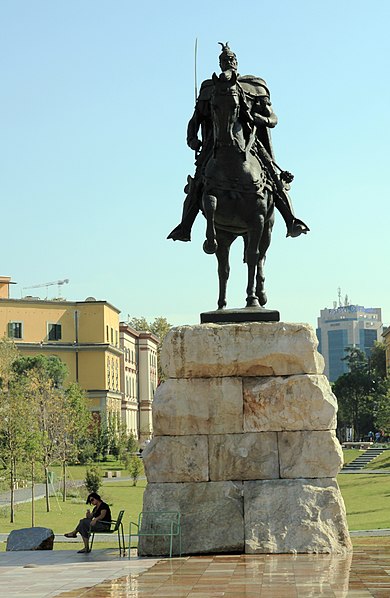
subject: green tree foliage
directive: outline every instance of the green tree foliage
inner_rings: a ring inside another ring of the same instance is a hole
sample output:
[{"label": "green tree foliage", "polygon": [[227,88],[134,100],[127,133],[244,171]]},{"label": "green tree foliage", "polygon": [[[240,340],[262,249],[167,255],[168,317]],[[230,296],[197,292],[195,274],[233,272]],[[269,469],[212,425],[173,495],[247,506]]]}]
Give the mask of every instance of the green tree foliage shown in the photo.
[{"label": "green tree foliage", "polygon": [[66,501],[66,469],[67,463],[76,460],[81,446],[88,438],[92,418],[87,406],[87,400],[84,392],[77,383],[72,383],[62,394],[61,398],[59,427],[57,437],[56,451],[62,464],[63,475],[62,478],[62,487],[63,501]]},{"label": "green tree foliage", "polygon": [[129,473],[133,481],[133,486],[136,486],[138,480],[140,476],[144,472],[142,460],[139,456],[129,453],[127,457],[126,465],[126,469]]},{"label": "green tree foliage", "polygon": [[14,364],[14,369],[17,375],[27,375],[28,372],[32,370],[42,373],[45,377],[51,379],[55,387],[61,387],[68,373],[66,365],[56,356],[46,356],[41,354],[34,356],[22,356],[17,359]]},{"label": "green tree foliage", "polygon": [[129,321],[129,325],[138,331],[148,331],[154,334],[159,340],[157,351],[158,367],[158,382],[164,381],[165,377],[162,371],[160,357],[161,347],[164,339],[167,334],[172,327],[165,317],[160,316],[155,318],[152,322],[148,322],[145,317],[141,316],[139,319],[134,317]]},{"label": "green tree foliage", "polygon": [[375,342],[373,347],[372,347],[369,359],[369,366],[371,370],[377,378],[382,379],[386,379],[386,348],[385,343]]},{"label": "green tree foliage", "polygon": [[97,465],[91,465],[86,469],[85,485],[89,493],[94,492],[98,493],[100,487],[102,483],[101,472]]},{"label": "green tree foliage", "polygon": [[339,427],[350,426],[354,429],[355,438],[358,439],[367,434],[369,430],[379,426],[379,422],[383,419],[385,412],[390,410],[387,406],[389,399],[389,384],[383,366],[383,348],[378,342],[374,347],[369,360],[365,353],[357,348],[350,347],[346,349],[346,355],[344,359],[348,363],[349,371],[338,378],[333,385],[333,390],[338,399],[339,409],[338,417]]},{"label": "green tree foliage", "polygon": [[28,426],[26,414],[26,407],[24,399],[23,384],[18,380],[13,367],[18,355],[16,347],[10,339],[4,338],[0,342],[0,447],[2,464],[9,476],[9,484],[11,497],[10,518],[12,524],[15,520],[14,495],[17,476],[17,464],[23,457]]}]

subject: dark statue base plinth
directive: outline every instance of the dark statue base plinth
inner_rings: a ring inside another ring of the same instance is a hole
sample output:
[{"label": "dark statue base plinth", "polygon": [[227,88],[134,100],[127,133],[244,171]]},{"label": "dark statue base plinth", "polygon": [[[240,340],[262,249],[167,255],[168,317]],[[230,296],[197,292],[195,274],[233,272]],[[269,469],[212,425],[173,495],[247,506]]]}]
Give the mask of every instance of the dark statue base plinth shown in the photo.
[{"label": "dark statue base plinth", "polygon": [[280,322],[280,313],[276,310],[271,310],[259,307],[246,307],[248,308],[234,309],[224,309],[200,313],[200,319],[201,323],[217,323],[221,324],[226,323],[263,322]]}]

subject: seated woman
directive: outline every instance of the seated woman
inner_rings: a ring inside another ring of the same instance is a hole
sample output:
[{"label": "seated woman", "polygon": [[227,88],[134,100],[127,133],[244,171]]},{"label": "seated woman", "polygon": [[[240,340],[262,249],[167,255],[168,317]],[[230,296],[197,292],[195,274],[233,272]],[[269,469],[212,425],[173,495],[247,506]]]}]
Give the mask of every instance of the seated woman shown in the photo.
[{"label": "seated woman", "polygon": [[106,531],[110,529],[111,513],[110,508],[101,498],[97,493],[93,492],[88,495],[86,503],[94,506],[91,514],[89,508],[86,513],[86,517],[80,520],[74,531],[63,534],[68,538],[76,538],[79,532],[84,542],[84,549],[77,552],[82,553],[90,553],[89,542],[89,537],[91,532]]}]

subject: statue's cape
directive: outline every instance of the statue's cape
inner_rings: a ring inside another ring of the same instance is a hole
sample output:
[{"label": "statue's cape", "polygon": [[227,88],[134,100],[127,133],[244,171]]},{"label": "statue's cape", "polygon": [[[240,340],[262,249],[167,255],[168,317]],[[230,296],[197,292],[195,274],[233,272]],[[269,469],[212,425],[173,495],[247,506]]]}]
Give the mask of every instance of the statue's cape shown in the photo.
[{"label": "statue's cape", "polygon": [[[263,79],[250,75],[243,75],[245,76],[238,75],[238,81],[246,93],[253,98],[262,96],[266,96],[270,97],[270,93],[266,83]],[[214,83],[213,83],[212,79],[203,80],[200,90],[198,98],[199,101],[208,101],[211,99],[211,95]]]}]

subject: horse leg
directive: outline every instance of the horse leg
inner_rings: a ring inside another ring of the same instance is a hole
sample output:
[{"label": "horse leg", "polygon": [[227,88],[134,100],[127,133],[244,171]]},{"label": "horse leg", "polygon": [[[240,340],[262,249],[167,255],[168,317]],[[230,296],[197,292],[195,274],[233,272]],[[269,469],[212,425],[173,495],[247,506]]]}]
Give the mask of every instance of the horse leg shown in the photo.
[{"label": "horse leg", "polygon": [[226,298],[227,282],[230,274],[229,255],[231,245],[237,236],[233,233],[226,231],[217,230],[217,246],[216,255],[218,262],[219,292],[218,305],[218,309],[222,309],[226,307],[227,303]]},{"label": "horse leg", "polygon": [[273,204],[266,219],[260,242],[259,251],[259,258],[257,266],[256,283],[256,294],[262,307],[267,303],[267,296],[264,287],[265,278],[264,273],[264,264],[265,266],[266,253],[270,245],[271,239],[271,235],[274,222],[274,211]]},{"label": "horse leg", "polygon": [[207,223],[206,228],[206,239],[203,245],[203,250],[208,254],[212,254],[216,253],[217,249],[216,233],[215,228],[214,217],[217,205],[217,199],[215,196],[204,193],[202,201],[203,203],[203,208]]},{"label": "horse leg", "polygon": [[248,270],[248,280],[246,292],[247,292],[246,305],[248,307],[260,307],[259,299],[256,290],[256,282],[255,278],[256,274],[256,270],[258,265],[260,252],[259,251],[260,240],[262,235],[264,223],[264,218],[260,217],[258,221],[258,225],[247,233],[247,242],[245,258]]}]

